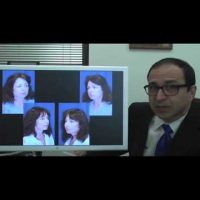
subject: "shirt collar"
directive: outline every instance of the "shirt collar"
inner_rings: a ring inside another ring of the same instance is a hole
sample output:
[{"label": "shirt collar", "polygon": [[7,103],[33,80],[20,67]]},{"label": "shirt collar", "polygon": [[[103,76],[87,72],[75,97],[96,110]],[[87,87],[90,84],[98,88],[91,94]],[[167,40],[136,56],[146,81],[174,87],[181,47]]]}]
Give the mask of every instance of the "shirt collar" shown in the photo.
[{"label": "shirt collar", "polygon": [[152,130],[156,131],[157,129],[161,128],[162,124],[168,124],[171,128],[173,131],[172,137],[174,136],[179,127],[181,123],[184,119],[186,117],[187,113],[175,121],[170,123],[167,123],[165,122],[157,116],[154,116],[151,123],[152,123]]}]

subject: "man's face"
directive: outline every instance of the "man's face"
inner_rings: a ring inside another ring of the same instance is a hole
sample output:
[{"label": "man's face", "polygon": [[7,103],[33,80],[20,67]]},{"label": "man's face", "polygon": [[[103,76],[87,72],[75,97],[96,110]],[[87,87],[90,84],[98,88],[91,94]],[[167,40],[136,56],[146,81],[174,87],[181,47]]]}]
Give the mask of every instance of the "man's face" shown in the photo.
[{"label": "man's face", "polygon": [[[195,95],[196,91],[196,87],[192,86],[190,90],[188,91],[187,87],[183,87],[179,88],[178,92],[176,95],[172,96],[168,96],[164,94],[162,89],[159,89],[157,95],[153,96],[149,96],[149,102],[152,109],[156,115],[166,122],[170,123],[176,120],[185,114],[188,110],[190,106],[191,102]],[[163,65],[159,67],[152,70],[149,75],[148,80],[149,84],[152,84],[161,87],[165,85],[180,85],[185,84],[185,78],[182,69],[177,66],[173,64],[163,64]]]}]

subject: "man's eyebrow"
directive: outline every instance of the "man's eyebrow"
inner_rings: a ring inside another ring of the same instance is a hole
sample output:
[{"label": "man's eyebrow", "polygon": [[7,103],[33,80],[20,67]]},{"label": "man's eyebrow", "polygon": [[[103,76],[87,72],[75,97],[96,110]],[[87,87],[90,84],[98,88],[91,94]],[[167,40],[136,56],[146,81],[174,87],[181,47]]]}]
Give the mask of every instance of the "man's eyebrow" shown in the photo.
[{"label": "man's eyebrow", "polygon": [[167,84],[178,83],[178,81],[176,80],[167,80],[163,83]]}]

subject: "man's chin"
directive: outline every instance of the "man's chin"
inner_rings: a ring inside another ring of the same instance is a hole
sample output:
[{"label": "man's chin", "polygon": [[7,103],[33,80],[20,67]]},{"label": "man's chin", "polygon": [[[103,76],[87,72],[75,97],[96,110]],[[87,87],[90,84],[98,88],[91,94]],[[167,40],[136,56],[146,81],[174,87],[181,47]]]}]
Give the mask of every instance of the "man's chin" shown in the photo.
[{"label": "man's chin", "polygon": [[170,121],[171,117],[169,115],[161,114],[157,114],[159,113],[155,114],[161,119],[166,122],[170,122],[171,120]]}]

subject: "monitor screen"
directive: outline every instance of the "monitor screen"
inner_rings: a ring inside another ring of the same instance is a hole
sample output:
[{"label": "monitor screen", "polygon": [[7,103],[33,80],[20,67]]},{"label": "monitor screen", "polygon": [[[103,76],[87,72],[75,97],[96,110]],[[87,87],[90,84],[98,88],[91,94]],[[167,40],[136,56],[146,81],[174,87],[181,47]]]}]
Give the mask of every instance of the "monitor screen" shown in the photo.
[{"label": "monitor screen", "polygon": [[0,151],[52,151],[83,150],[123,150],[127,149],[128,137],[128,67],[124,66],[65,66],[51,65],[47,66],[33,65],[0,65],[0,72],[1,87],[0,91],[1,95],[0,120]]}]

